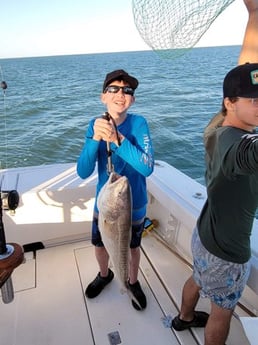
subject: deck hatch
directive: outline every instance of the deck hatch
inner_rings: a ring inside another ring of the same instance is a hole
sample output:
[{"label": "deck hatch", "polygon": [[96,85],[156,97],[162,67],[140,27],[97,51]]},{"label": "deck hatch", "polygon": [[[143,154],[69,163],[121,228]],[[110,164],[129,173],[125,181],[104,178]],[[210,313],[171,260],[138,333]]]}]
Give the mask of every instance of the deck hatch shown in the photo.
[{"label": "deck hatch", "polygon": [[115,331],[110,333],[109,332],[108,336],[110,344],[111,345],[116,345],[121,344],[121,339],[118,331]]}]

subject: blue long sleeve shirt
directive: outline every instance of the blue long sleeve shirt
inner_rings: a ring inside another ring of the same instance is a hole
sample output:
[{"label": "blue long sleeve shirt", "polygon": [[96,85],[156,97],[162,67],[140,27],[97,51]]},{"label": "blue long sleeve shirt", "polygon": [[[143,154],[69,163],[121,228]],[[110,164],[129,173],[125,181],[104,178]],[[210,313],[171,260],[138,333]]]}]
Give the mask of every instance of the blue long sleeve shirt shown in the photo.
[{"label": "blue long sleeve shirt", "polygon": [[[127,114],[126,120],[117,127],[118,131],[125,137],[120,146],[110,142],[110,146],[112,153],[111,158],[115,173],[128,177],[132,192],[133,210],[141,209],[146,206],[147,202],[146,177],[150,175],[153,171],[154,166],[153,149],[152,143],[147,122],[144,117],[134,114]],[[104,140],[98,141],[93,139],[94,131],[93,127],[95,119],[90,121],[87,131],[85,143],[77,163],[77,172],[80,177],[84,179],[90,176],[93,172],[97,162],[98,172],[98,180],[96,192],[96,201],[100,190],[108,179],[107,164],[107,144]],[[98,212],[96,203],[95,201],[95,212]]]}]

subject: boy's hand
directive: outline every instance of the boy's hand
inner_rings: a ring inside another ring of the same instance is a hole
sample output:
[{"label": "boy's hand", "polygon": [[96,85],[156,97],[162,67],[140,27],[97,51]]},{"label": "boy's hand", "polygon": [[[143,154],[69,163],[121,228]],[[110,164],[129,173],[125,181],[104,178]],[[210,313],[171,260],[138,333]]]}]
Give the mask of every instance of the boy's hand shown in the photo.
[{"label": "boy's hand", "polygon": [[116,135],[115,130],[112,124],[107,120],[102,118],[99,118],[95,120],[94,127],[94,134],[93,139],[97,140],[98,141],[103,140],[111,142],[116,140]]}]

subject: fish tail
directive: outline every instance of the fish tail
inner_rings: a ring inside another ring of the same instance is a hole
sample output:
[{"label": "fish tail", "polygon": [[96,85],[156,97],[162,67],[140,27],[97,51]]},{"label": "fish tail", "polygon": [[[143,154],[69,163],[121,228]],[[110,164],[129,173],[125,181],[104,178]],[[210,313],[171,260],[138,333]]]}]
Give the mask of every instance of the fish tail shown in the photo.
[{"label": "fish tail", "polygon": [[139,302],[135,297],[129,287],[128,280],[125,284],[125,285],[127,289],[127,293],[130,299],[135,302],[136,305],[138,306],[139,310],[142,310],[142,308]]}]

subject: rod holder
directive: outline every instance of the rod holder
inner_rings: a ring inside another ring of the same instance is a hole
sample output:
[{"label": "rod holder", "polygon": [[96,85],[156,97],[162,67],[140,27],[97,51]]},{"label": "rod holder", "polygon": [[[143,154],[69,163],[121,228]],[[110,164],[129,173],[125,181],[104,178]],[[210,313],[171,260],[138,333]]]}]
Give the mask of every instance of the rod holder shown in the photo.
[{"label": "rod holder", "polygon": [[12,281],[11,275],[6,281],[1,288],[1,292],[2,298],[3,303],[7,304],[12,302],[14,298],[14,291]]},{"label": "rod holder", "polygon": [[14,294],[12,282],[11,277],[11,275],[14,269],[20,265],[24,260],[24,255],[23,248],[19,245],[15,243],[5,245],[7,249],[5,253],[0,255],[0,286],[2,294],[2,299],[4,303],[10,303],[13,299]]}]

